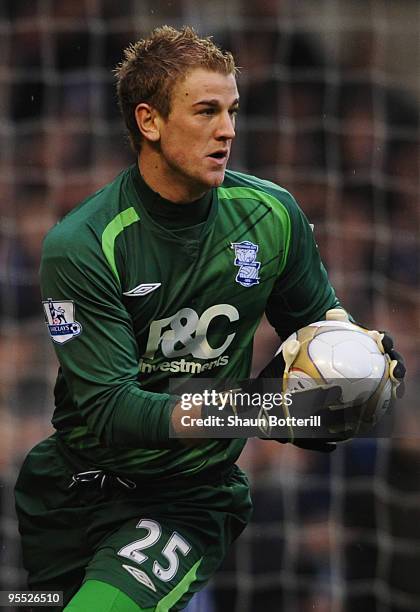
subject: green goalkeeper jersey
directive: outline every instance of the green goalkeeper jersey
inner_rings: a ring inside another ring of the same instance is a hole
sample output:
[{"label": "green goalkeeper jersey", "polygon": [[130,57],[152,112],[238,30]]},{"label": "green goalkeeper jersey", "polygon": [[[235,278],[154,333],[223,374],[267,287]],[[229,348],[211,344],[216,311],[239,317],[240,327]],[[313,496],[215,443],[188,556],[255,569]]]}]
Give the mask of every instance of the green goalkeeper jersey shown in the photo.
[{"label": "green goalkeeper jersey", "polygon": [[327,310],[339,305],[318,253],[310,225],[290,194],[273,183],[228,170],[222,187],[212,189],[205,220],[182,223],[183,204],[173,205],[180,222],[163,226],[151,212],[156,195],[147,187],[135,164],[76,208],[51,230],[45,239],[41,268],[41,284],[46,321],[61,365],[56,385],[53,423],[61,440],[89,465],[146,480],[165,480],[227,468],[236,461],[246,441],[235,439],[212,440],[191,449],[169,438],[170,418],[177,397],[169,393],[169,380],[192,377],[239,380],[249,377],[254,333],[264,312],[281,337],[324,316]]}]

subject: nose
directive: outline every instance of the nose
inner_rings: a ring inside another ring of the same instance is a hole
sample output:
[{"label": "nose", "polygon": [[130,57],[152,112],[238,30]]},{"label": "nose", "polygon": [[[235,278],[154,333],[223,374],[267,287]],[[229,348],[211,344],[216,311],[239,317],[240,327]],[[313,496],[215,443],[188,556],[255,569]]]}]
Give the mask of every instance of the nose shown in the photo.
[{"label": "nose", "polygon": [[235,138],[235,117],[228,112],[221,114],[219,123],[217,127],[216,136],[216,140],[231,140]]}]

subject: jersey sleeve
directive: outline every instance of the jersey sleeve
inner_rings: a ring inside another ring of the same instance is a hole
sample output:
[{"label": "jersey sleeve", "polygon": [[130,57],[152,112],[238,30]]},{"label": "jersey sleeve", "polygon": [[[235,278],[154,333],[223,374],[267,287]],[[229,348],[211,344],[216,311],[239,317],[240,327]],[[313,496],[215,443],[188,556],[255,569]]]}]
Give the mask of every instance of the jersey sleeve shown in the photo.
[{"label": "jersey sleeve", "polygon": [[52,319],[48,314],[50,305],[55,309],[56,321],[59,325],[65,318],[75,332],[60,337],[56,332],[58,328],[50,327],[50,333],[68,390],[74,406],[80,413],[88,428],[105,446],[131,448],[166,448],[172,446],[169,434],[171,414],[177,398],[169,395],[149,392],[141,389],[138,380],[138,350],[130,317],[121,300],[121,289],[101,251],[95,244],[96,237],[92,236],[92,244],[80,243],[76,237],[72,240],[53,230],[45,239],[40,272],[42,294],[47,323],[51,323]]},{"label": "jersey sleeve", "polygon": [[266,307],[266,314],[269,321],[276,330],[279,336],[284,339],[298,329],[318,320],[323,319],[327,310],[341,306],[329,281],[327,273],[320,257],[319,251],[314,238],[313,230],[302,211],[291,196],[287,194],[286,206],[288,213],[290,225],[290,238],[285,266],[274,286]]}]

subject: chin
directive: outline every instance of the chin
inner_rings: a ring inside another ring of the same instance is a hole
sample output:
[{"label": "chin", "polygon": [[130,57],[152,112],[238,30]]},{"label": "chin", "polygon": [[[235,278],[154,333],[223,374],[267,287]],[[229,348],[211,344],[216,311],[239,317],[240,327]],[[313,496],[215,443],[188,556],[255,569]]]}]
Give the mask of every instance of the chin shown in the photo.
[{"label": "chin", "polygon": [[217,187],[221,186],[224,180],[225,176],[225,169],[221,172],[215,173],[211,176],[208,177],[206,181],[206,185],[210,188]]}]

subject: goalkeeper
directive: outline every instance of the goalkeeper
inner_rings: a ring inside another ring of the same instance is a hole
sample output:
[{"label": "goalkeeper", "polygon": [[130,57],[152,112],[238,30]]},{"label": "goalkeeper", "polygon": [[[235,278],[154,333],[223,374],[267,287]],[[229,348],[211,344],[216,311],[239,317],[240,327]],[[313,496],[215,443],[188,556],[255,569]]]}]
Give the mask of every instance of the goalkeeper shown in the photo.
[{"label": "goalkeeper", "polygon": [[325,316],[327,310],[340,306],[319,257],[310,226],[292,196],[278,185],[227,169],[239,103],[234,58],[188,28],[177,30],[164,26],[126,50],[124,60],[116,70],[118,99],[137,162],[77,207],[47,235],[42,253],[41,282],[46,323],[60,363],[55,390],[54,435],[34,447],[24,462],[16,486],[16,502],[29,585],[34,590],[63,590],[66,612],[118,612],[181,610],[215,572],[231,543],[245,527],[252,511],[247,477],[235,464],[246,441],[242,439],[181,440],[170,437],[170,430],[179,431],[182,410],[177,397],[169,393],[169,380],[188,377],[240,380],[249,377],[254,333],[264,312],[281,337]]}]

